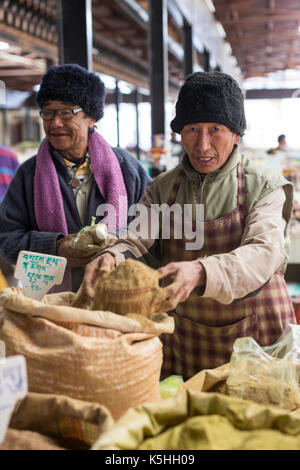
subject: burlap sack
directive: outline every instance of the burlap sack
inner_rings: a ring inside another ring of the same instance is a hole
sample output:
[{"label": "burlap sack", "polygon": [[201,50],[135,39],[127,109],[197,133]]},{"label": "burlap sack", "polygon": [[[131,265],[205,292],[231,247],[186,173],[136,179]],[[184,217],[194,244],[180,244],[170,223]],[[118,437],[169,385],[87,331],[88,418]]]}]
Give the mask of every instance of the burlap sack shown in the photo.
[{"label": "burlap sack", "polygon": [[153,315],[152,319],[133,314],[121,316],[110,312],[96,311],[87,311],[70,307],[75,294],[68,293],[46,295],[41,302],[25,297],[21,288],[7,288],[0,291],[0,304],[5,308],[0,334],[0,339],[5,342],[7,356],[20,354],[26,357],[29,392],[61,394],[81,400],[102,404],[107,407],[114,418],[118,418],[131,406],[160,399],[159,381],[162,363],[162,344],[158,336],[162,333],[172,333],[174,329],[173,319],[166,314]]},{"label": "burlap sack", "polygon": [[227,394],[227,388],[226,383],[229,375],[230,363],[227,363],[215,369],[206,369],[196,374],[184,383],[181,388],[192,391],[199,392],[214,392],[218,393]]},{"label": "burlap sack", "polygon": [[5,438],[4,442],[0,446],[0,450],[46,450],[66,450],[65,448],[60,446],[55,440],[47,436],[45,436],[37,432],[28,431],[26,430],[22,431],[13,429],[8,429]]},{"label": "burlap sack", "polygon": [[[111,429],[103,433],[91,448],[95,450],[164,450],[168,451],[177,450],[300,450],[300,416],[278,408],[261,405],[245,400],[216,393],[199,392],[185,388],[181,388],[177,395],[159,402],[145,404],[129,409],[115,424]],[[174,465],[180,463],[180,452],[173,461]],[[181,460],[185,465],[190,460]]]},{"label": "burlap sack", "polygon": [[157,270],[153,269],[141,262],[131,259],[127,259],[119,264],[115,269],[103,275],[99,281],[91,309],[94,310],[108,310],[123,315],[131,312],[135,312],[149,318],[153,312],[164,312],[164,303],[169,295],[166,287],[160,287],[159,282],[160,275]]},{"label": "burlap sack", "polygon": [[[55,440],[56,444],[66,449],[83,450],[88,450],[100,435],[108,430],[114,425],[114,421],[108,409],[100,404],[86,402],[60,395],[46,394],[41,394],[30,392],[27,395],[16,407],[10,421],[10,429],[14,430],[39,433],[44,437],[48,437]],[[26,437],[25,434],[16,434],[16,439],[9,443],[19,445],[20,443],[18,438]],[[13,432],[9,435],[13,438]],[[22,445],[26,445],[25,441]]]}]

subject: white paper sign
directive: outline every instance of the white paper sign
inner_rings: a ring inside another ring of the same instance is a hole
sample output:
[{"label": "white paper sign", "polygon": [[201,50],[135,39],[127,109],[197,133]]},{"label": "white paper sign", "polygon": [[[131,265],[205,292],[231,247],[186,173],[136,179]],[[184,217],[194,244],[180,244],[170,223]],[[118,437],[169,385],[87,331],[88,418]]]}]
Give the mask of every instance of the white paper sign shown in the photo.
[{"label": "white paper sign", "polygon": [[15,278],[21,280],[25,295],[40,301],[54,285],[59,285],[63,280],[64,275],[67,262],[66,258],[62,257],[27,251],[24,250],[19,253],[14,274]]},{"label": "white paper sign", "polygon": [[8,428],[11,416],[17,401],[23,398],[27,395],[28,389],[26,365],[25,357],[18,355],[0,360],[0,444],[4,441],[7,429]]}]

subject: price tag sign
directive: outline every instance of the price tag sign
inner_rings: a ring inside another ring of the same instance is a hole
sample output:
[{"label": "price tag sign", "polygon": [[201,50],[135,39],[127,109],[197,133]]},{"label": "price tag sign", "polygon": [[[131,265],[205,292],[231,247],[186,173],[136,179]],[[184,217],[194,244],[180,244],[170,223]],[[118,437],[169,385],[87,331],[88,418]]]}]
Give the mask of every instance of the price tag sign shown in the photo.
[{"label": "price tag sign", "polygon": [[64,275],[67,262],[66,258],[62,257],[27,251],[23,250],[19,253],[14,274],[15,278],[21,280],[25,295],[40,301],[54,285],[59,285],[63,280]]},{"label": "price tag sign", "polygon": [[1,444],[4,440],[11,416],[17,401],[23,398],[27,395],[28,389],[27,375],[25,358],[21,355],[17,355],[0,360],[0,442]]}]

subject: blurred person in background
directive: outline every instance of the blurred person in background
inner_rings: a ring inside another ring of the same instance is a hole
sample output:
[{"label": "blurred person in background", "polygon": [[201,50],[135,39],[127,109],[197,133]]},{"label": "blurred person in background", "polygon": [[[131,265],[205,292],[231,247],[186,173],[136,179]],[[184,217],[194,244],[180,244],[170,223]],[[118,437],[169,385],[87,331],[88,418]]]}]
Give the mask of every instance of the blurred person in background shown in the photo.
[{"label": "blurred person in background", "polygon": [[[0,206],[2,202],[5,194],[19,165],[18,159],[16,154],[10,149],[6,146],[0,144]],[[2,271],[2,273],[5,279],[1,278],[2,279],[1,286],[5,286],[5,281],[9,286],[13,286],[17,285],[17,282],[13,275],[14,273],[14,266],[10,263],[0,257],[0,276]]]},{"label": "blurred person in background", "polygon": [[5,194],[14,175],[19,165],[18,159],[16,154],[11,150],[7,147],[3,145],[0,145],[0,205],[3,200]]},{"label": "blurred person in background", "polygon": [[278,151],[282,151],[283,152],[287,150],[287,146],[286,137],[284,134],[280,134],[282,135],[278,136],[278,145],[276,148],[272,148],[267,151],[267,153],[271,155],[275,155]]}]

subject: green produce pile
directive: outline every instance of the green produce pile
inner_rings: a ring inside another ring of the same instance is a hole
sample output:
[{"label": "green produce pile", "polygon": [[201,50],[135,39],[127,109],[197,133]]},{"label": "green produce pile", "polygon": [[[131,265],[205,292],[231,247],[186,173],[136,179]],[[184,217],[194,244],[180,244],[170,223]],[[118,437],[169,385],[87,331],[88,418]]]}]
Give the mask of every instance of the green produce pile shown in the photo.
[{"label": "green produce pile", "polygon": [[167,398],[171,397],[175,395],[177,391],[184,382],[182,376],[174,375],[172,375],[160,382],[160,390],[162,398]]}]

